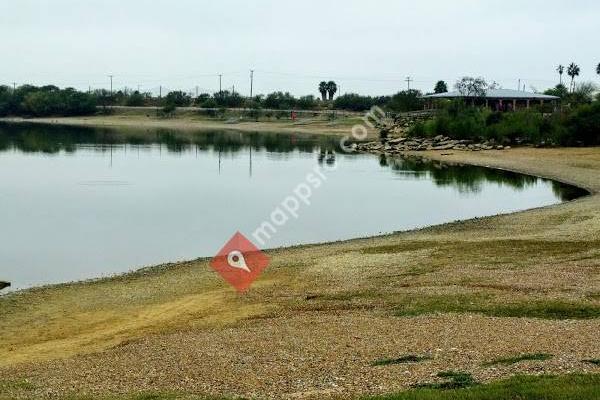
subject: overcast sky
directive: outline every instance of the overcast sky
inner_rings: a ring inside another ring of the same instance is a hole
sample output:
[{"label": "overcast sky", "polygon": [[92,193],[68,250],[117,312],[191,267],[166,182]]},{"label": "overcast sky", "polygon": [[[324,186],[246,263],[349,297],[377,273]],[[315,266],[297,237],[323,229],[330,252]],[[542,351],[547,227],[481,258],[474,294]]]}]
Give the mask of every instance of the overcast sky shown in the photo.
[{"label": "overcast sky", "polygon": [[109,74],[114,74],[115,88],[130,87],[150,91],[158,88],[209,91],[218,91],[218,73],[223,73],[223,85],[245,94],[249,93],[249,69],[255,69],[255,94],[278,90],[289,91],[297,95],[315,94],[318,81],[333,79],[341,86],[341,91],[368,94],[390,94],[406,88],[405,76],[414,78],[412,86],[429,92],[437,80],[442,79],[452,84],[462,75],[484,76],[489,81],[495,80],[504,88],[516,88],[519,77],[528,85],[542,90],[557,83],[556,65],[576,61],[582,69],[580,80],[600,80],[594,69],[600,61],[600,2],[596,0],[497,0],[410,0],[335,1],[331,0],[236,0],[152,0],[2,0],[0,4],[0,80],[0,84],[47,83],[84,89],[109,87]]}]

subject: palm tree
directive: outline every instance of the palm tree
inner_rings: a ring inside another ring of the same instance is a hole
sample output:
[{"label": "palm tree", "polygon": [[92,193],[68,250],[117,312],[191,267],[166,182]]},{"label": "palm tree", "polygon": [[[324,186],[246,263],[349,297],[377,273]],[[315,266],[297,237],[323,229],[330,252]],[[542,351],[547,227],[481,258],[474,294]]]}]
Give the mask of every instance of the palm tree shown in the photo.
[{"label": "palm tree", "polygon": [[562,76],[564,72],[564,67],[563,65],[559,65],[556,70],[559,73],[560,79],[559,83],[562,85]]},{"label": "palm tree", "polygon": [[328,90],[328,83],[324,81],[323,81],[319,83],[318,89],[322,97],[322,101],[326,101],[326,98]]},{"label": "palm tree", "polygon": [[575,77],[579,76],[580,72],[580,68],[577,64],[573,63],[571,63],[568,68],[567,72],[568,74],[571,78],[571,89],[572,93],[575,89],[575,86],[574,81]]},{"label": "palm tree", "polygon": [[329,99],[330,101],[334,99],[333,98],[338,89],[336,84],[334,81],[330,81],[328,82],[327,83],[327,91],[329,95]]}]

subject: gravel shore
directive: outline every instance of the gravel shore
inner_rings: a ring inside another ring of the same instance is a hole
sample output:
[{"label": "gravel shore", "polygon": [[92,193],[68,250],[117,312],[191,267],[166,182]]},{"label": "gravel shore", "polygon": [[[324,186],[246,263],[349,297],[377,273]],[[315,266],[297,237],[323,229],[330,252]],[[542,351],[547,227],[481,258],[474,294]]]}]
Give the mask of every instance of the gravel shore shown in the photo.
[{"label": "gravel shore", "polygon": [[[0,378],[10,398],[58,398],[72,394],[117,395],[151,391],[261,398],[344,398],[403,390],[414,384],[433,381],[437,372],[453,369],[471,373],[479,381],[486,382],[522,373],[600,372],[600,368],[583,360],[600,358],[597,334],[600,330],[600,172],[600,148],[562,149],[519,148],[478,152],[418,152],[432,159],[509,169],[559,180],[589,189],[593,195],[560,205],[511,214],[460,222],[386,236],[269,251],[273,263],[247,295],[238,295],[209,270],[207,259],[167,265],[107,280],[37,289],[0,298],[3,328],[0,334]],[[551,353],[549,360],[489,366],[493,359],[531,353]],[[374,367],[375,361],[409,354],[428,356],[424,362]]]}]

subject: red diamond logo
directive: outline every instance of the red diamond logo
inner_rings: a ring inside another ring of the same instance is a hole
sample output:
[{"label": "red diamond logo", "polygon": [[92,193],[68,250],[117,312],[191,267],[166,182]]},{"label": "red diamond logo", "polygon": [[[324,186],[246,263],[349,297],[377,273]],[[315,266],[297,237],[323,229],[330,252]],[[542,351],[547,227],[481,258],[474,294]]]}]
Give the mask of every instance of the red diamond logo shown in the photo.
[{"label": "red diamond logo", "polygon": [[236,232],[232,237],[210,262],[211,267],[218,273],[239,292],[245,292],[269,264],[269,258],[244,236],[240,232]]}]

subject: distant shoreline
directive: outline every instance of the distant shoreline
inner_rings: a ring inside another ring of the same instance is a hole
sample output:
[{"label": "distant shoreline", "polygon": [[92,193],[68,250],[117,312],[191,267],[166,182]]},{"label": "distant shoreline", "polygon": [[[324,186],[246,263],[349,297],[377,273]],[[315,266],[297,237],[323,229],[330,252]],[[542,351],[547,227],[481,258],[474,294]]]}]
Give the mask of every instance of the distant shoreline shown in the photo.
[{"label": "distant shoreline", "polygon": [[[126,109],[128,110],[117,110],[114,114],[108,115],[81,116],[75,117],[53,117],[33,118],[11,117],[0,118],[0,122],[49,124],[54,125],[100,127],[109,128],[129,127],[147,129],[161,128],[165,129],[194,130],[230,130],[246,132],[254,132],[258,131],[276,133],[289,133],[318,134],[334,136],[350,135],[352,126],[360,122],[360,118],[354,115],[342,116],[332,121],[316,118],[299,119],[295,121],[287,120],[265,121],[251,121],[246,119],[232,120],[203,119],[193,112],[184,110],[178,111],[174,117],[168,118],[161,118],[147,113],[155,110]],[[376,137],[378,132],[374,129],[369,129],[369,137]]]}]

